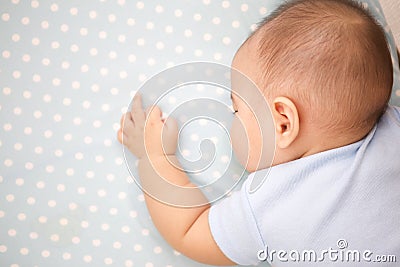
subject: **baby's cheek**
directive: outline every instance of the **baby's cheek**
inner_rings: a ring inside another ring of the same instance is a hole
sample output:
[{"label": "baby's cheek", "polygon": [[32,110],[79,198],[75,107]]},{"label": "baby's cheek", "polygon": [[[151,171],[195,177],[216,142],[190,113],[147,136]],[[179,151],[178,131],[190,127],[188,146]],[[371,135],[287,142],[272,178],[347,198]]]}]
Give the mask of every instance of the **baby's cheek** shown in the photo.
[{"label": "baby's cheek", "polygon": [[246,133],[246,131],[243,125],[238,117],[235,117],[232,123],[231,131],[230,131],[232,147],[236,157],[241,165],[245,167],[246,165],[247,167],[248,157],[248,139],[249,139]]}]

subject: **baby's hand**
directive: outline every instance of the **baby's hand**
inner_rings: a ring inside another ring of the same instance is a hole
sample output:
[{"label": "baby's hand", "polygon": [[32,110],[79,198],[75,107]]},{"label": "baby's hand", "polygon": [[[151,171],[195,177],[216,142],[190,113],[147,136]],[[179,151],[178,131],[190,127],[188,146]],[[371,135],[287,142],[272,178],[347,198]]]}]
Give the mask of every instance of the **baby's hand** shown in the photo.
[{"label": "baby's hand", "polygon": [[136,94],[133,100],[131,111],[122,116],[121,121],[121,128],[118,132],[118,140],[130,150],[136,157],[140,159],[144,157],[148,158],[153,157],[175,154],[176,150],[178,135],[178,128],[175,120],[169,117],[167,120],[163,120],[161,110],[156,106],[149,107],[145,112],[142,107],[141,95]]}]

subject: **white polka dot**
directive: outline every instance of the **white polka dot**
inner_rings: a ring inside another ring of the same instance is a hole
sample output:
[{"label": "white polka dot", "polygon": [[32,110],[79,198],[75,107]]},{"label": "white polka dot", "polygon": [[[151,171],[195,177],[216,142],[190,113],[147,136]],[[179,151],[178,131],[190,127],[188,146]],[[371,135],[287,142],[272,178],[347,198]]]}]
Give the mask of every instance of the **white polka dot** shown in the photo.
[{"label": "white polka dot", "polygon": [[9,13],[3,13],[1,17],[3,21],[9,21],[10,17]]},{"label": "white polka dot", "polygon": [[149,262],[148,261],[145,265],[145,267],[154,267],[153,263]]},{"label": "white polka dot", "polygon": [[41,253],[42,257],[44,258],[48,258],[50,256],[50,252],[47,250],[43,250]]},{"label": "white polka dot", "polygon": [[13,34],[11,37],[12,41],[17,42],[20,40],[20,35],[18,34]]},{"label": "white polka dot", "polygon": [[185,37],[191,37],[193,34],[191,30],[190,29],[186,29],[184,32]]},{"label": "white polka dot", "polygon": [[52,98],[51,95],[47,94],[46,93],[43,97],[43,101],[47,103],[51,102]]},{"label": "white polka dot", "polygon": [[97,12],[93,10],[89,12],[89,18],[91,19],[95,19],[97,16]]},{"label": "white polka dot", "polygon": [[89,71],[89,66],[86,64],[85,64],[81,66],[81,72],[84,73],[85,73]]},{"label": "white polka dot", "polygon": [[121,243],[117,241],[118,242],[114,242],[113,244],[113,248],[115,249],[119,249],[123,246],[122,245]]},{"label": "white polka dot", "polygon": [[15,200],[15,196],[12,194],[7,194],[9,195],[5,195],[7,196],[5,197],[8,202],[13,202]]},{"label": "white polka dot", "polygon": [[175,51],[177,54],[181,54],[182,53],[184,49],[183,50],[183,46],[179,45],[175,47]]},{"label": "white polka dot", "polygon": [[155,12],[158,13],[163,13],[164,11],[164,10],[163,6],[159,5],[158,4],[155,8]]},{"label": "white polka dot", "polygon": [[90,263],[92,261],[92,257],[90,255],[86,255],[83,257],[83,261],[87,263]]},{"label": "white polka dot", "polygon": [[149,230],[147,229],[142,229],[142,235],[147,236],[149,235]]},{"label": "white polka dot", "polygon": [[6,123],[6,125],[5,123],[3,127],[4,131],[11,131],[12,129],[12,125],[10,123]]},{"label": "white polka dot", "polygon": [[66,24],[62,24],[60,27],[61,32],[65,32],[63,33],[68,32],[69,28],[70,27]]},{"label": "white polka dot", "polygon": [[80,225],[81,225],[81,227],[85,229],[89,227],[89,223],[86,221],[82,221]]},{"label": "white polka dot", "polygon": [[37,239],[38,238],[38,234],[35,232],[30,232],[29,237],[32,239]]},{"label": "white polka dot", "polygon": [[27,248],[21,248],[20,250],[20,254],[23,255],[28,255],[29,253],[29,249]]},{"label": "white polka dot", "polygon": [[116,208],[112,208],[109,210],[109,214],[112,215],[117,215],[118,213],[118,209]]},{"label": "white polka dot", "polygon": [[32,133],[32,128],[30,127],[25,127],[24,130],[24,134],[29,135]]},{"label": "white polka dot", "polygon": [[87,36],[88,33],[88,29],[86,28],[81,28],[80,31],[79,30],[81,36]]},{"label": "white polka dot", "polygon": [[90,205],[92,206],[89,206],[89,211],[93,213],[97,212],[98,208],[98,207],[94,205]]},{"label": "white polka dot", "polygon": [[215,17],[212,19],[212,23],[216,25],[219,25],[221,23],[221,19],[219,17]]},{"label": "white polka dot", "polygon": [[60,239],[58,234],[53,234],[50,236],[50,240],[53,242],[58,242],[59,240]]},{"label": "white polka dot", "polygon": [[210,33],[206,33],[203,35],[203,39],[206,41],[210,41],[212,39],[212,35]]},{"label": "white polka dot", "polygon": [[35,147],[34,150],[35,154],[42,154],[43,152],[43,148],[39,146]]},{"label": "white polka dot", "polygon": [[126,23],[128,24],[126,25],[133,26],[136,24],[136,23],[134,19],[132,18],[128,18]]},{"label": "white polka dot", "polygon": [[52,80],[52,84],[55,86],[59,86],[61,84],[61,80],[59,78],[55,78]]},{"label": "white polka dot", "polygon": [[126,199],[127,195],[125,192],[121,192],[119,193],[118,194],[118,199],[122,200]]},{"label": "white polka dot", "polygon": [[134,251],[138,252],[142,250],[142,246],[139,244],[135,244],[134,247]]},{"label": "white polka dot", "polygon": [[62,120],[62,116],[60,114],[56,114],[53,116],[53,120],[56,122],[60,122]]},{"label": "white polka dot", "polygon": [[131,53],[128,57],[128,61],[132,63],[136,61],[136,56],[132,54]]},{"label": "white polka dot", "polygon": [[72,243],[75,244],[79,244],[80,242],[80,238],[76,236],[74,236],[71,240]]},{"label": "white polka dot", "polygon": [[104,223],[101,225],[101,229],[104,231],[108,231],[110,228],[109,224]]},{"label": "white polka dot", "polygon": [[79,187],[77,190],[78,194],[83,195],[87,192],[86,191],[85,187]]},{"label": "white polka dot", "polygon": [[396,96],[400,97],[400,89],[397,89],[396,92]]},{"label": "white polka dot", "polygon": [[27,204],[30,205],[34,205],[36,202],[35,198],[31,197],[28,197],[27,200]]},{"label": "white polka dot", "polygon": [[49,22],[45,20],[41,22],[41,27],[44,29],[48,29],[49,27]]},{"label": "white polka dot", "polygon": [[240,22],[236,20],[232,22],[232,27],[235,28],[239,28],[240,26]]},{"label": "white polka dot", "polygon": [[10,229],[8,230],[8,234],[11,238],[12,237],[16,236],[17,233],[15,229]]},{"label": "white polka dot", "polygon": [[201,57],[203,55],[203,51],[199,49],[197,49],[194,51],[194,55],[197,57]]},{"label": "white polka dot", "polygon": [[17,178],[15,182],[17,186],[23,186],[24,184],[24,179],[20,178]]},{"label": "white polka dot", "polygon": [[0,253],[5,253],[7,251],[7,247],[4,245],[0,245]]},{"label": "white polka dot", "polygon": [[82,121],[83,120],[79,117],[75,117],[73,120],[74,125],[81,125]]},{"label": "white polka dot", "polygon": [[12,75],[14,79],[19,79],[21,76],[21,72],[19,71],[13,71]]},{"label": "white polka dot", "polygon": [[222,40],[222,41],[225,45],[229,45],[231,43],[231,39],[228,37],[224,37]]},{"label": "white polka dot", "polygon": [[108,194],[107,193],[104,189],[101,189],[97,191],[97,195],[100,197],[104,197]]},{"label": "white polka dot", "polygon": [[23,213],[19,213],[17,216],[18,220],[21,221],[25,221],[27,216],[25,216],[27,215]]},{"label": "white polka dot", "polygon": [[46,58],[43,58],[42,61],[41,61],[44,66],[49,66],[51,62],[50,63],[50,59]]},{"label": "white polka dot", "polygon": [[144,46],[145,44],[145,40],[143,38],[139,38],[138,40],[137,38],[137,45],[140,46]]},{"label": "white polka dot", "polygon": [[106,258],[105,257],[104,262],[106,265],[111,265],[113,262],[112,258]]},{"label": "white polka dot", "polygon": [[53,132],[50,130],[46,130],[44,133],[44,137],[47,138],[51,138],[53,136]]},{"label": "white polka dot", "polygon": [[72,44],[70,47],[70,51],[74,53],[78,52],[79,50],[79,46],[75,44]]},{"label": "white polka dot", "polygon": [[47,223],[47,217],[43,216],[40,216],[38,219],[39,222],[43,224],[43,223]]},{"label": "white polka dot", "polygon": [[53,3],[55,4],[53,4],[50,6],[50,10],[53,12],[57,12],[59,8],[57,4]]},{"label": "white polka dot", "polygon": [[172,26],[170,25],[169,25],[165,27],[165,31],[168,35],[169,34],[173,33],[174,30]]},{"label": "white polka dot", "polygon": [[117,53],[114,51],[110,51],[108,55],[109,58],[112,59],[116,59],[117,57]]},{"label": "white polka dot", "polygon": [[124,262],[125,266],[126,267],[132,267],[133,265],[133,261],[129,260],[127,260]]},{"label": "white polka dot", "polygon": [[155,254],[160,254],[162,252],[162,248],[158,246],[156,246],[153,250]]},{"label": "white polka dot", "polygon": [[63,151],[59,149],[58,149],[54,151],[54,155],[58,157],[62,157],[63,155]]},{"label": "white polka dot", "polygon": [[114,14],[109,14],[108,16],[108,20],[110,23],[114,23],[116,20],[116,15]]},{"label": "white polka dot", "polygon": [[225,8],[229,8],[230,6],[230,2],[228,1],[222,1],[222,7]]},{"label": "white polka dot", "polygon": [[101,245],[101,241],[98,239],[94,239],[96,240],[92,240],[92,245],[95,247],[99,247]]},{"label": "white polka dot", "polygon": [[64,260],[70,260],[72,256],[71,255],[70,253],[65,252],[65,254],[64,252],[62,256]]},{"label": "white polka dot", "polygon": [[96,119],[93,123],[93,127],[97,128],[101,127],[102,124],[101,121],[97,120]]},{"label": "white polka dot", "polygon": [[196,13],[197,14],[194,14],[193,18],[195,21],[199,21],[203,18],[202,17],[200,14]]},{"label": "white polka dot", "polygon": [[24,17],[21,19],[21,23],[24,25],[28,25],[30,22],[30,21],[29,17]]},{"label": "white polka dot", "polygon": [[32,81],[37,83],[41,81],[41,76],[37,74],[34,74],[32,77]]},{"label": "white polka dot", "polygon": [[137,9],[143,9],[144,7],[144,3],[142,1],[138,1],[136,4]]},{"label": "white polka dot", "polygon": [[66,188],[64,184],[58,184],[57,187],[57,191],[60,192],[64,192]]},{"label": "white polka dot", "polygon": [[68,225],[68,219],[66,218],[62,218],[59,220],[59,224],[62,226],[64,226]]},{"label": "white polka dot", "polygon": [[68,204],[68,208],[73,211],[74,209],[75,211],[78,207],[78,205],[76,203],[72,202]]},{"label": "white polka dot", "polygon": [[98,37],[101,39],[106,39],[107,37],[107,32],[103,31],[101,31],[98,33]]},{"label": "white polka dot", "polygon": [[177,8],[174,12],[175,17],[179,17],[177,18],[182,17],[183,13],[182,10],[178,9]]},{"label": "white polka dot", "polygon": [[129,233],[130,231],[130,230],[129,226],[123,226],[121,229],[122,232],[125,233]]},{"label": "white polka dot", "polygon": [[266,15],[268,11],[266,7],[262,7],[259,9],[259,13],[262,15]]},{"label": "white polka dot", "polygon": [[26,162],[25,164],[25,168],[28,170],[32,170],[34,168],[34,164],[31,162]]},{"label": "white polka dot", "polygon": [[60,47],[60,43],[56,41],[53,41],[51,44],[51,48],[54,49],[58,49]]},{"label": "white polka dot", "polygon": [[45,182],[41,181],[39,181],[36,183],[36,187],[39,189],[43,189],[45,186]]},{"label": "white polka dot", "polygon": [[2,53],[3,58],[7,58],[6,59],[10,58],[11,54],[10,51],[6,50],[5,49]]},{"label": "white polka dot", "polygon": [[5,159],[4,161],[4,165],[7,167],[11,167],[13,165],[13,161],[10,159]]},{"label": "white polka dot", "polygon": [[53,200],[49,200],[47,204],[48,204],[48,206],[52,208],[56,206],[57,202],[56,204],[56,201]]},{"label": "white polka dot", "polygon": [[76,16],[78,13],[78,9],[74,7],[70,8],[70,14],[74,16]]},{"label": "white polka dot", "polygon": [[113,174],[107,174],[107,176],[106,177],[109,182],[110,182],[114,181],[115,177],[115,175]]}]

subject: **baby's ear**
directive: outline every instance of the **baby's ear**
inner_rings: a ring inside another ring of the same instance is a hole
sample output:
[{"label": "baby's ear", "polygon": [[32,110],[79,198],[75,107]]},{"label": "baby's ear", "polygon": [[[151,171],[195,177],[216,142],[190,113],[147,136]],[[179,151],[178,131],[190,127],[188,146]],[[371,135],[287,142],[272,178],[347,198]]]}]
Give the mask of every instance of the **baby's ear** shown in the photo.
[{"label": "baby's ear", "polygon": [[276,143],[277,147],[284,149],[289,147],[294,141],[297,137],[299,133],[299,118],[297,109],[295,105],[289,98],[285,97],[278,97],[274,99],[272,107],[271,107],[275,123]]}]

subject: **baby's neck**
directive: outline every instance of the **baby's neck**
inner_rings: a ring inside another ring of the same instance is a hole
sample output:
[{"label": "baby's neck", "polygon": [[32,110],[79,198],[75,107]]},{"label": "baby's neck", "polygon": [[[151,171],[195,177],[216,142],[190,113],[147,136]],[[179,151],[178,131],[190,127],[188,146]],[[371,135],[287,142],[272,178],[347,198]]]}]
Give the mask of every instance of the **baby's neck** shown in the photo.
[{"label": "baby's neck", "polygon": [[273,165],[277,165],[285,163],[292,161],[329,150],[349,145],[358,141],[364,138],[370,131],[362,132],[356,134],[330,134],[328,135],[314,132],[314,134],[304,134],[299,137],[289,148],[284,149],[276,148],[275,159],[274,157]]}]

